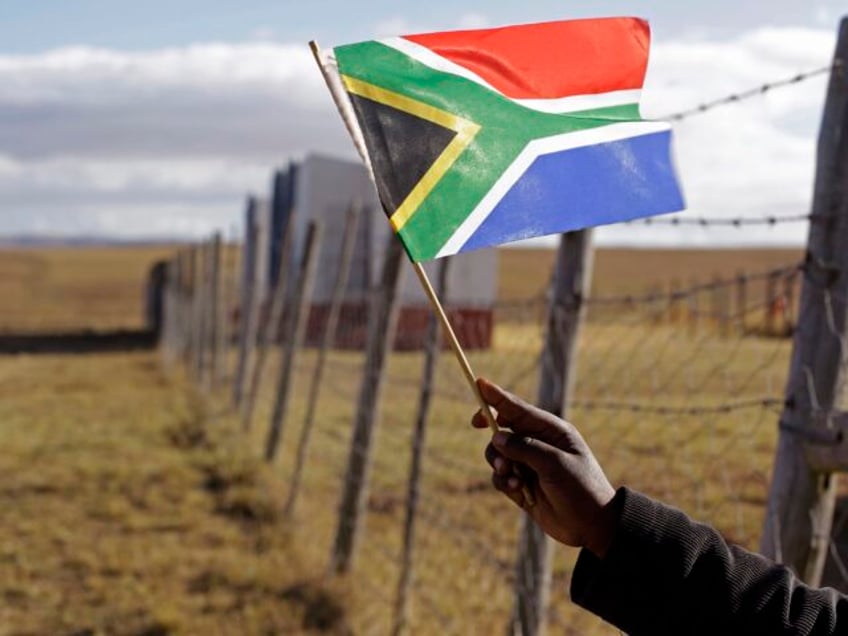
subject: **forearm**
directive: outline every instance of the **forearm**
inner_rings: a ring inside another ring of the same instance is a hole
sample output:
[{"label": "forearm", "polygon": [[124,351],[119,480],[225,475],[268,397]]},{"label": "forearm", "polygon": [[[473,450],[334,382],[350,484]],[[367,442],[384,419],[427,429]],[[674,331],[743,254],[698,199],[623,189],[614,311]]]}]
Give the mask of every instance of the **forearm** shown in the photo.
[{"label": "forearm", "polygon": [[620,508],[620,517],[612,543],[603,561],[584,549],[575,570],[571,590],[573,600],[633,636],[644,634],[777,634],[815,636],[848,633],[848,600],[832,590],[810,588],[799,582],[789,570],[735,546],[729,546],[715,529],[693,522],[681,512],[626,489],[619,489],[615,502]]}]

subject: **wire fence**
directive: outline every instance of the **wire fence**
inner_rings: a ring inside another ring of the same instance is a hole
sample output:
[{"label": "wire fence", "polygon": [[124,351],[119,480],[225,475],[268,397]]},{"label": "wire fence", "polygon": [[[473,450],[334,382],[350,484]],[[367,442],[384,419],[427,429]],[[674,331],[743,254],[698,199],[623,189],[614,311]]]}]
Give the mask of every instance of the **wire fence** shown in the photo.
[{"label": "wire fence", "polygon": [[841,70],[843,66],[842,60],[837,60],[834,64],[823,66],[785,78],[764,83],[746,90],[735,92],[719,98],[703,102],[693,107],[663,116],[661,119],[677,122],[682,121],[718,108],[738,103],[753,98],[761,96],[776,89],[797,85],[810,79],[827,74],[835,69]]},{"label": "wire fence", "polygon": [[[246,244],[223,250],[217,274],[212,274],[208,252],[182,250],[176,259],[173,246],[0,251],[0,334],[148,328],[150,299],[144,292],[151,261],[169,259],[164,285],[163,356],[172,373],[179,363],[200,387],[212,387],[211,374],[228,388],[211,399],[231,401],[230,384],[241,383],[235,413],[257,455],[266,453],[272,421],[279,424],[279,450],[272,468],[289,490],[285,508],[292,527],[292,554],[321,571],[329,570],[341,520],[340,503],[352,456],[366,456],[367,489],[350,574],[354,633],[395,634],[401,624],[410,633],[456,634],[501,632],[511,618],[518,583],[516,546],[523,515],[493,490],[483,452],[489,436],[468,426],[475,406],[461,371],[447,351],[435,361],[432,385],[426,375],[426,306],[402,307],[395,344],[384,365],[369,364],[366,352],[372,315],[367,297],[346,297],[326,352],[321,343],[332,313],[329,303],[312,303],[297,340],[293,270],[280,278],[290,282],[278,316],[273,309],[275,289],[267,280],[253,290]],[[679,507],[697,519],[712,524],[728,539],[755,551],[759,546],[779,431],[810,433],[782,420],[789,396],[801,392],[813,406],[820,406],[814,379],[787,386],[792,344],[807,335],[799,312],[803,285],[819,294],[825,308],[826,334],[839,343],[843,370],[848,361],[848,344],[834,317],[848,299],[828,286],[830,263],[788,258],[784,263],[717,275],[706,269],[687,279],[672,270],[631,288],[600,281],[597,292],[582,300],[587,309],[577,356],[577,380],[566,414],[583,433],[614,485],[624,484]],[[527,288],[545,291],[471,307],[447,293],[446,304],[476,372],[532,401],[538,393],[551,294],[545,288],[553,272],[537,267]],[[787,214],[724,217],[679,214],[642,219],[628,223],[696,230],[733,227],[745,232],[785,224],[828,232],[834,217],[810,211]],[[620,633],[569,602],[567,592],[577,552],[556,547],[547,620],[553,632],[568,634],[616,634]],[[664,117],[675,123],[843,69],[839,62],[701,103]],[[848,590],[848,503],[838,501],[823,582]],[[365,385],[376,376],[383,382],[370,441],[351,436]],[[428,386],[431,400],[423,440],[415,436],[419,405]],[[410,480],[417,445],[420,450],[420,478],[411,497]],[[837,445],[837,429],[819,431],[821,445]],[[411,553],[406,537],[413,497],[415,528]],[[293,372],[281,389],[287,355]],[[412,563],[411,579],[404,584],[406,563]],[[289,397],[278,414],[282,391]],[[243,401],[255,399],[247,415]]]},{"label": "wire fence", "polygon": [[[732,540],[753,549],[757,547],[790,350],[790,336],[797,325],[797,289],[804,271],[798,262],[724,279],[710,279],[677,289],[664,280],[664,291],[590,298],[578,362],[578,383],[569,414],[588,440],[615,484],[626,484],[667,501],[712,524]],[[482,452],[487,439],[467,426],[474,408],[461,372],[450,355],[439,357],[422,463],[409,626],[413,633],[499,630],[508,621],[515,581],[515,543],[521,515],[492,490]],[[424,354],[415,349],[391,352],[384,374],[385,385],[371,467],[363,534],[354,566],[357,595],[357,632],[391,633],[395,619],[413,426],[423,380]],[[338,523],[338,499],[351,446],[350,423],[354,420],[362,379],[370,377],[361,343],[365,313],[348,310],[342,319],[324,367],[314,427],[294,515],[305,536],[297,551],[318,563],[327,562]],[[476,371],[531,399],[536,394],[547,304],[543,295],[493,306],[493,332],[478,331],[479,344],[468,340],[470,360]],[[276,470],[290,482],[307,410],[307,397],[319,356],[314,340],[299,351]],[[576,554],[563,548],[556,553],[548,623],[564,633],[618,633],[568,603],[566,591]],[[276,375],[284,352],[275,343],[259,389],[251,434],[257,449],[262,447],[277,395]]]},{"label": "wire fence", "polygon": [[[510,619],[517,580],[516,543],[522,516],[490,487],[490,471],[481,457],[487,438],[467,425],[474,409],[461,370],[449,356],[439,356],[431,384],[415,312],[400,312],[397,345],[382,365],[363,348],[381,334],[368,332],[376,310],[360,300],[343,310],[327,351],[320,348],[320,329],[329,322],[326,307],[313,307],[298,339],[296,301],[289,295],[289,307],[269,344],[268,366],[259,376],[247,434],[258,450],[268,444],[264,422],[276,421],[281,393],[290,396],[278,425],[280,447],[273,466],[298,494],[287,511],[294,523],[298,557],[313,563],[333,563],[347,519],[342,492],[355,480],[364,484],[350,574],[356,606],[353,629],[358,633],[468,633],[500,632]],[[808,260],[727,277],[702,275],[685,287],[673,278],[657,280],[651,289],[589,297],[577,361],[577,383],[566,413],[588,440],[614,484],[626,484],[680,508],[715,527],[730,540],[753,550],[758,548],[782,410],[794,388],[786,385],[793,339],[807,337],[798,311],[801,284],[816,285],[818,265]],[[477,372],[530,399],[537,395],[549,300],[543,293],[485,307],[460,324],[471,364]],[[577,555],[573,549],[555,551],[548,623],[565,634],[617,634],[616,630],[568,602],[566,592]],[[809,212],[802,215],[732,218],[667,217],[648,221],[655,224],[747,227],[827,220]],[[826,73],[828,66],[709,102],[671,116],[675,121]],[[194,330],[173,323],[165,329],[166,358],[184,354],[190,359],[201,342],[184,336]],[[848,590],[844,546],[834,539],[829,548],[831,582]],[[378,383],[376,409],[360,437],[359,407]],[[425,438],[415,437],[417,407],[426,392],[431,398]],[[256,301],[259,316],[273,316],[270,289]],[[420,481],[410,488],[416,449],[420,450]],[[462,303],[447,293],[447,308],[462,317]],[[837,515],[834,534],[848,523],[848,508]],[[224,314],[246,320],[245,304],[236,312],[234,302]],[[410,510],[414,511],[414,552],[408,541]],[[294,371],[287,383],[274,382],[288,367]],[[347,468],[359,461],[364,472],[352,475]],[[189,299],[202,295],[203,282],[192,289]],[[826,301],[844,302],[825,288]],[[409,563],[413,564],[412,580],[404,578]],[[843,339],[833,320],[831,334]],[[182,341],[168,337],[182,329]],[[190,307],[183,322],[197,315]],[[264,342],[253,334],[248,342]]]}]

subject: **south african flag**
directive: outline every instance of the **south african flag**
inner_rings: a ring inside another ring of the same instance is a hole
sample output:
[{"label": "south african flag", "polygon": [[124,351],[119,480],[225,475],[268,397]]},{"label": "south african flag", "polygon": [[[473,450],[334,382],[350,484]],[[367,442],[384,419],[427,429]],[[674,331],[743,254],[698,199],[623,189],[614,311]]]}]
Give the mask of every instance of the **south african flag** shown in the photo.
[{"label": "south african flag", "polygon": [[404,36],[341,46],[321,53],[320,62],[333,95],[364,160],[370,166],[383,207],[412,260],[420,261],[512,241],[679,210],[685,207],[670,157],[670,125],[641,119],[638,104],[647,64],[650,38],[648,23],[637,18],[605,18]]}]

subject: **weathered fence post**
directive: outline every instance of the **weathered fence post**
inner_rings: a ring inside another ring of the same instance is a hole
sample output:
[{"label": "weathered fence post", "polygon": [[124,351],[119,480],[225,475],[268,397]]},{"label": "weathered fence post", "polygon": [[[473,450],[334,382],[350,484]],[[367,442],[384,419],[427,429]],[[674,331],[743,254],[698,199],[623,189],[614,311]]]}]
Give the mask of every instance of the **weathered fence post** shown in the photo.
[{"label": "weathered fence post", "polygon": [[715,273],[709,287],[710,295],[709,299],[710,303],[709,314],[710,318],[711,328],[717,334],[721,334],[721,292],[720,288],[721,282],[720,277]]},{"label": "weathered fence post", "polygon": [[688,320],[689,324],[689,331],[691,336],[697,336],[699,327],[699,318],[700,318],[698,282],[694,279],[691,284],[691,288],[688,292],[688,312],[689,316]]},{"label": "weathered fence post", "polygon": [[[558,416],[567,417],[569,404],[572,399],[576,377],[577,347],[580,330],[586,310],[585,300],[590,292],[593,257],[591,229],[563,234],[560,241],[552,285],[545,342],[541,359],[540,380],[537,404],[541,408]],[[542,530],[525,514],[519,544],[515,584],[515,601],[509,633],[535,636],[544,633],[551,576],[551,542]]]},{"label": "weathered fence post", "polygon": [[793,270],[784,273],[784,287],[783,296],[784,302],[783,323],[784,335],[788,336],[792,334],[795,327],[795,288],[797,280],[797,271]]},{"label": "weathered fence post", "polygon": [[330,563],[330,571],[339,574],[349,571],[352,565],[361,524],[361,518],[367,500],[372,456],[372,440],[379,421],[380,402],[384,380],[384,371],[388,352],[393,344],[397,325],[398,309],[396,301],[402,278],[404,254],[400,241],[390,234],[384,259],[380,282],[372,291],[369,307],[368,322],[368,337],[364,369],[353,429],[342,495],[339,508],[339,518]]},{"label": "weathered fence post", "polygon": [[196,387],[203,388],[203,382],[207,341],[206,341],[208,318],[208,310],[207,301],[208,297],[207,278],[208,274],[207,267],[206,251],[207,245],[202,241],[195,245],[193,252],[196,270],[194,305],[193,328],[194,347],[192,364],[193,376]]},{"label": "weathered fence post", "polygon": [[306,413],[299,441],[287,498],[284,508],[284,516],[293,516],[299,494],[302,475],[306,461],[327,355],[335,340],[341,307],[344,299],[352,264],[358,230],[358,223],[361,212],[359,204],[352,204],[347,213],[344,226],[337,275],[331,295],[330,303],[320,342],[318,356],[311,380],[307,401]]},{"label": "weathered fence post", "polygon": [[164,371],[169,375],[173,369],[177,348],[177,310],[179,277],[178,260],[175,255],[166,263],[163,299],[163,314],[162,336],[160,342]]},{"label": "weathered fence post", "polygon": [[829,545],[836,491],[836,476],[828,472],[817,472],[805,453],[805,443],[822,427],[812,416],[826,414],[842,404],[845,393],[844,339],[846,335],[846,297],[848,293],[848,195],[844,185],[848,180],[848,86],[845,63],[848,59],[848,18],[841,21],[818,143],[814,194],[800,307],[799,326],[795,333],[784,408],[780,420],[780,431],[761,547],[763,553],[788,565],[809,584],[816,586],[820,581]]},{"label": "weathered fence post", "polygon": [[240,273],[243,249],[239,248],[238,233],[234,226],[229,233],[229,239],[224,250],[225,273],[224,280],[224,328],[221,333],[222,343],[222,348],[225,354],[222,360],[221,370],[223,382],[233,382],[235,377],[235,367],[234,363],[237,359],[232,353],[233,344],[238,342],[239,333],[236,323],[236,319],[240,310],[239,305],[241,298],[241,286]]},{"label": "weathered fence post", "polygon": [[267,225],[262,217],[266,216],[266,203],[250,196],[246,216],[245,242],[243,246],[242,263],[242,294],[239,318],[239,352],[233,387],[233,403],[238,408],[242,404],[246,376],[251,362],[256,341],[256,335],[263,292],[260,288],[265,260],[262,255],[267,246],[265,231]]},{"label": "weathered fence post", "polygon": [[746,330],[747,294],[747,277],[745,273],[740,271],[737,275],[736,284],[736,322],[738,333],[745,336]]},{"label": "weathered fence post", "polygon": [[[413,578],[413,560],[416,531],[416,519],[420,490],[420,478],[422,470],[422,462],[426,438],[426,428],[429,415],[435,371],[441,346],[441,331],[439,321],[434,313],[430,317],[425,342],[425,359],[417,413],[412,436],[411,457],[406,498],[406,503],[400,571],[395,600],[392,632],[393,636],[400,636],[407,632],[409,619],[409,599]],[[447,304],[447,282],[450,258],[442,258],[439,264],[436,292],[443,303]]]},{"label": "weathered fence post", "polygon": [[186,246],[181,253],[183,265],[182,269],[184,276],[183,282],[182,305],[182,336],[183,340],[182,351],[182,358],[184,367],[188,376],[189,370],[189,362],[191,358],[193,319],[194,277],[195,279],[194,263],[191,246]]},{"label": "weathered fence post", "polygon": [[713,310],[716,323],[716,329],[719,336],[725,337],[729,336],[730,314],[729,291],[728,282],[724,280],[716,273],[713,280]]},{"label": "weathered fence post", "polygon": [[286,332],[274,403],[265,449],[265,458],[269,463],[276,458],[283,430],[284,419],[287,413],[293,381],[293,371],[298,352],[302,347],[311,307],[312,295],[317,259],[321,243],[322,225],[316,221],[311,221],[308,227],[292,305],[293,313]]},{"label": "weathered fence post", "polygon": [[776,313],[778,306],[778,284],[780,273],[774,271],[768,273],[766,280],[765,291],[765,306],[764,327],[766,335],[776,335]]},{"label": "weathered fence post", "polygon": [[189,245],[184,249],[183,254],[185,266],[184,270],[186,274],[185,285],[185,309],[184,320],[185,346],[183,352],[183,362],[189,376],[191,372],[191,365],[193,358],[193,353],[195,344],[193,335],[194,333],[194,318],[196,275],[196,266],[193,246]]},{"label": "weathered fence post", "polygon": [[210,390],[215,387],[220,378],[219,370],[221,353],[219,332],[221,328],[221,298],[220,287],[221,265],[221,234],[217,232],[213,234],[207,249],[208,294],[207,301],[208,323],[206,336],[208,353],[205,370],[204,380],[206,389]]},{"label": "weathered fence post", "polygon": [[666,303],[663,297],[663,292],[662,287],[656,284],[652,284],[647,289],[648,307],[648,311],[651,322],[658,325],[662,323],[666,308]]},{"label": "weathered fence post", "polygon": [[186,335],[185,317],[186,297],[186,279],[187,277],[184,250],[180,249],[175,256],[176,268],[177,273],[176,280],[175,325],[175,340],[176,346],[175,355],[175,359],[184,360],[186,343],[185,339]]},{"label": "weathered fence post", "polygon": [[[290,276],[290,261],[294,230],[292,220],[293,215],[289,214],[283,221],[283,226],[277,228],[283,235],[274,241],[277,251],[274,260],[279,262],[279,268],[275,268],[272,278],[275,282],[270,309],[265,314],[259,336],[258,347],[252,367],[246,397],[243,404],[242,417],[242,429],[246,431],[251,428],[256,402],[261,384],[269,351],[279,339],[285,325],[284,319]],[[288,333],[284,333],[283,347],[286,345],[285,338]]]},{"label": "weathered fence post", "polygon": [[672,279],[669,284],[668,288],[667,307],[667,323],[674,325],[678,323],[680,316],[680,300],[679,296],[680,292],[680,282],[676,279]]}]

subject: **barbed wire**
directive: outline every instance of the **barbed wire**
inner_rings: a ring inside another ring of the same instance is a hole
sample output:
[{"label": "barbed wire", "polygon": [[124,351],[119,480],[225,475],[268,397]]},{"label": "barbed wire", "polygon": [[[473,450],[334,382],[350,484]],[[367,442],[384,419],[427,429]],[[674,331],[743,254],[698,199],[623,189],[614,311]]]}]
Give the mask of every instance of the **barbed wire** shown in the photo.
[{"label": "barbed wire", "polygon": [[722,413],[729,413],[735,411],[756,408],[769,408],[783,405],[783,399],[771,396],[762,397],[710,405],[686,406],[675,407],[634,402],[601,401],[585,400],[575,400],[570,403],[570,407],[588,410],[627,411],[635,413],[642,413],[664,415],[673,415],[677,414],[691,416]]},{"label": "barbed wire", "polygon": [[798,84],[829,72],[834,69],[841,68],[842,64],[841,60],[836,60],[831,64],[796,74],[790,77],[765,83],[749,89],[729,94],[723,97],[704,102],[690,108],[663,116],[658,119],[677,122],[682,121],[696,115],[702,114],[723,106],[738,103],[757,96],[765,94],[775,89]]},{"label": "barbed wire", "polygon": [[774,226],[786,223],[811,222],[822,222],[827,218],[823,215],[818,215],[810,213],[802,214],[772,215],[758,217],[751,216],[723,217],[687,216],[676,215],[657,216],[631,220],[624,223],[628,225],[641,224],[652,226],[695,226],[703,228],[716,227],[734,227],[739,228],[751,226]]},{"label": "barbed wire", "polygon": [[[575,398],[568,405],[578,416],[613,478],[663,498],[750,541],[758,510],[748,500],[760,470],[766,428],[782,405],[782,358],[790,347],[787,339],[752,337],[766,332],[775,298],[785,293],[787,306],[794,307],[794,287],[805,267],[798,262],[749,273],[696,282],[682,289],[663,283],[663,291],[587,298],[586,303],[603,307],[584,324]],[[433,402],[426,443],[421,448],[422,469],[418,492],[415,569],[410,598],[425,614],[411,614],[411,622],[455,632],[465,627],[465,607],[477,607],[499,587],[518,585],[512,543],[503,543],[506,528],[480,451],[487,439],[475,436],[464,425],[474,405],[457,368],[448,357],[439,367],[431,390]],[[363,513],[369,515],[368,539],[363,548],[370,571],[362,571],[365,592],[373,598],[356,617],[379,630],[388,625],[394,603],[401,524],[406,498],[407,462],[411,454],[413,414],[422,380],[421,352],[400,352],[382,373],[388,400],[381,411],[379,430],[368,444],[352,438],[348,423],[357,408],[358,386],[370,373],[360,341],[367,319],[342,321],[337,342],[358,350],[330,352],[321,387],[324,417],[316,418],[314,466],[329,466],[305,481],[304,505],[332,505],[326,498],[344,479],[345,456],[370,453],[370,492]],[[497,338],[473,323],[462,325],[474,343],[492,343],[485,351],[470,351],[475,368],[529,398],[538,387],[540,367],[544,364],[550,298],[547,292],[496,305]],[[298,377],[306,378],[316,363],[316,355],[304,355],[297,360]],[[549,613],[564,625],[574,615],[556,600]],[[743,282],[766,281],[739,292],[708,293]],[[275,394],[269,385],[261,394],[266,410]],[[733,323],[734,329],[724,333],[711,318]],[[763,308],[767,309],[746,324],[745,317]],[[475,589],[468,581],[492,581]],[[818,271],[808,268],[806,275],[815,277]]]},{"label": "barbed wire", "polygon": [[803,270],[805,263],[799,262],[794,264],[727,278],[719,278],[708,282],[696,284],[686,288],[664,292],[647,293],[640,295],[621,295],[599,296],[590,297],[583,302],[588,305],[598,305],[621,304],[633,305],[640,304],[651,304],[663,301],[673,301],[684,300],[696,294],[703,292],[736,285],[742,280],[749,282],[760,280],[765,280],[771,277],[778,278],[792,276]]}]

